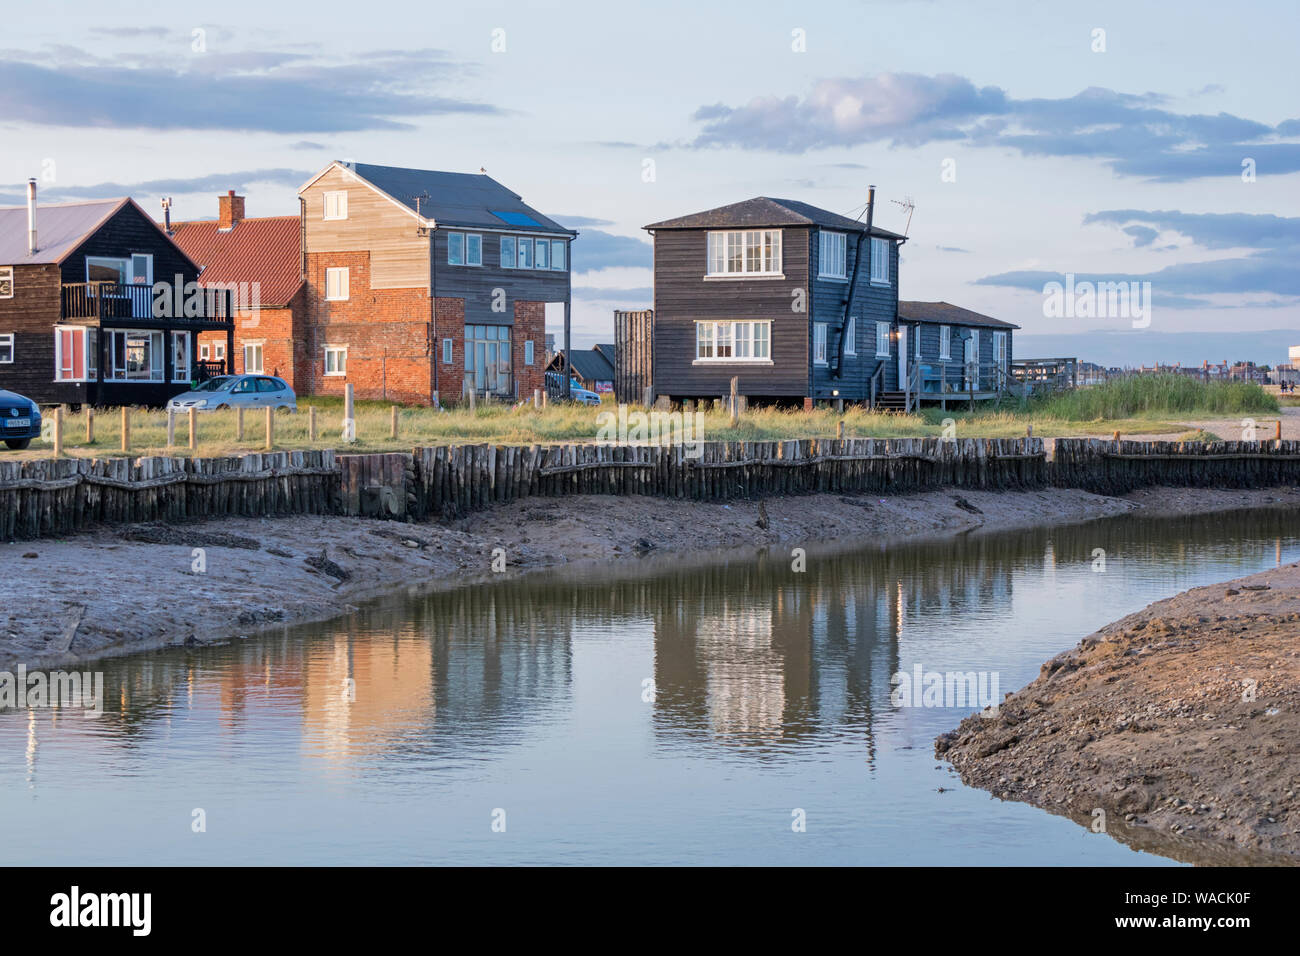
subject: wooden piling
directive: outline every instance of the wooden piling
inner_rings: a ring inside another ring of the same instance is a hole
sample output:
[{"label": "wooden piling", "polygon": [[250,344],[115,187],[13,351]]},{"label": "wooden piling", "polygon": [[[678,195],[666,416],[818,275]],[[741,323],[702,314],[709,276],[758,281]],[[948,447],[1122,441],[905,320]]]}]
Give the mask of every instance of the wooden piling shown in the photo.
[{"label": "wooden piling", "polygon": [[347,383],[345,387],[344,415],[342,432],[343,442],[354,443],[357,439],[354,414],[354,388],[353,383]]},{"label": "wooden piling", "polygon": [[245,409],[242,405],[236,408],[236,441],[241,443],[244,439],[245,429]]},{"label": "wooden piling", "polygon": [[125,404],[120,410],[121,422],[121,433],[120,450],[125,453],[130,451],[131,447],[130,420],[129,409]]},{"label": "wooden piling", "polygon": [[94,444],[95,439],[94,432],[94,410],[93,406],[85,405],[86,417],[86,427],[85,440],[86,444],[90,445]]},{"label": "wooden piling", "polygon": [[274,446],[274,409],[268,405],[265,409],[265,449],[270,452]]},{"label": "wooden piling", "polygon": [[61,457],[63,453],[63,406],[55,406],[53,413],[53,453],[55,458]]},{"label": "wooden piling", "polygon": [[309,440],[314,443],[317,439],[316,407],[313,405],[308,406],[308,428]]},{"label": "wooden piling", "polygon": [[197,409],[192,406],[188,409],[188,447],[192,455],[197,452],[198,440]]},{"label": "wooden piling", "polygon": [[391,409],[390,438],[394,440],[398,439],[398,406],[394,404]]}]

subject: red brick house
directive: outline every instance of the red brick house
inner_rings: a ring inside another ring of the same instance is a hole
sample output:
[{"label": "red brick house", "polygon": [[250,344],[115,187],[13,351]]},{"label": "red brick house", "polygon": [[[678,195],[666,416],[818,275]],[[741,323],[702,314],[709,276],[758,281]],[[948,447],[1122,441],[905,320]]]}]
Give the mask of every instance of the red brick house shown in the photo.
[{"label": "red brick house", "polygon": [[417,403],[458,400],[469,390],[506,399],[528,396],[543,387],[547,310],[569,325],[571,241],[577,235],[525,204],[519,196],[488,176],[337,162],[333,162],[300,189],[306,284],[306,375],[301,392],[338,395],[350,381],[358,397]]},{"label": "red brick house", "polygon": [[245,218],[245,198],[231,191],[219,197],[218,219],[169,224],[173,239],[202,269],[198,281],[203,287],[230,290],[236,307],[233,355],[227,356],[225,338],[208,332],[199,336],[197,360],[205,372],[264,373],[280,376],[298,393],[307,394],[310,382],[305,281],[302,272],[301,221],[299,216]]}]

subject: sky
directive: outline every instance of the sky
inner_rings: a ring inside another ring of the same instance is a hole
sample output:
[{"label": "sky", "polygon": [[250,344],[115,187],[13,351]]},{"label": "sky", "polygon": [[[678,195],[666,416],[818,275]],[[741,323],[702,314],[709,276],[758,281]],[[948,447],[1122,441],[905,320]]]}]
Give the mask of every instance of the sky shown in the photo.
[{"label": "sky", "polygon": [[[297,214],[296,189],[333,159],[469,172],[482,168],[544,213],[581,232],[573,251],[575,345],[611,339],[613,309],[651,307],[651,248],[644,224],[762,195],[795,199],[855,217],[862,213],[869,184],[877,187],[876,223],[909,236],[898,273],[902,298],[950,302],[1021,325],[1021,341],[1104,330],[1133,364],[1173,352],[1193,362],[1199,334],[1214,334],[1212,360],[1221,360],[1225,332],[1239,335],[1238,357],[1277,363],[1279,331],[1300,331],[1300,60],[1300,3],[1290,2],[948,2],[941,0],[799,3],[384,3],[119,3],[54,2],[9,10],[0,44],[0,205],[22,203],[25,179],[36,176],[42,202],[130,195],[158,217],[162,196],[174,197],[173,218],[214,218],[217,195],[232,187],[246,196],[249,216]],[[1150,294],[1148,325],[1125,315],[1048,308],[1045,285],[1076,281],[1124,282]]]}]

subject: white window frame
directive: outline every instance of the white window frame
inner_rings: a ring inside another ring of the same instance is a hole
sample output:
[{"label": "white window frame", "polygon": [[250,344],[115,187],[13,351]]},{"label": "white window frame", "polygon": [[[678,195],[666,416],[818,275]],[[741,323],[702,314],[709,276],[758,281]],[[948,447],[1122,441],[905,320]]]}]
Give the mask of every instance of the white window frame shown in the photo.
[{"label": "white window frame", "polygon": [[[514,236],[502,236],[500,240],[500,247],[499,251],[501,268],[507,268],[512,269],[516,268],[516,254],[517,256],[516,239]],[[507,246],[509,249],[509,256],[506,252]]]},{"label": "white window frame", "polygon": [[[264,367],[264,340],[258,341],[246,341],[243,345],[243,374],[265,374]],[[249,361],[250,349],[256,357],[255,367],[250,367]]]},{"label": "white window frame", "polygon": [[[190,381],[191,351],[192,347],[190,333],[181,331],[171,331],[171,342],[173,366],[172,377],[173,383]],[[184,343],[184,363],[177,363],[177,345],[180,341]]]},{"label": "white window frame", "polygon": [[[169,345],[163,339],[163,333],[157,330],[111,329],[104,332],[108,340],[105,344],[105,367],[103,376],[105,381],[128,382],[164,382],[165,358],[155,366],[155,357],[161,357],[161,350]],[[132,338],[137,339],[148,336],[149,341],[150,363],[148,376],[132,376],[127,368],[119,369],[116,363],[117,343],[121,340],[124,353]],[[90,344],[87,340],[87,374],[90,375],[91,359]]]},{"label": "white window frame", "polygon": [[14,268],[11,266],[0,267],[0,298],[9,299],[14,297]]},{"label": "white window frame", "polygon": [[[550,241],[543,239],[539,239],[534,242],[533,259],[533,267],[536,269],[549,271],[550,253]],[[541,264],[544,257],[546,261],[546,265]],[[545,255],[540,254],[544,251]]]},{"label": "white window frame", "polygon": [[995,330],[992,334],[992,341],[994,361],[996,365],[1000,370],[1005,371],[1007,367],[1007,349],[1008,337],[1006,332]]},{"label": "white window frame", "polygon": [[[783,265],[782,229],[760,229],[756,230],[724,230],[708,231],[706,235],[706,279],[784,278]],[[740,269],[732,269],[733,259],[738,254]],[[759,269],[750,269],[756,254]]]},{"label": "white window frame", "polygon": [[[771,365],[771,320],[696,320],[696,356],[693,364],[760,364]],[[725,350],[727,355],[720,354]]]},{"label": "white window frame", "polygon": [[483,238],[481,234],[465,233],[465,240],[464,253],[465,265],[473,267],[481,267],[483,263]]},{"label": "white window frame", "polygon": [[890,342],[891,334],[891,323],[878,321],[875,323],[876,329],[876,348],[875,353],[877,358],[888,358],[891,354]]},{"label": "white window frame", "polygon": [[535,357],[535,348],[533,340],[529,339],[524,341],[524,366],[533,366]]},{"label": "white window frame", "polygon": [[891,244],[888,239],[871,237],[871,284],[890,286],[890,266]]},{"label": "white window frame", "polygon": [[208,343],[199,343],[199,361],[206,361],[210,360],[210,347]]},{"label": "white window frame", "polygon": [[226,342],[220,341],[213,344],[213,350],[212,354],[214,360],[223,361],[226,357]]},{"label": "white window frame", "polygon": [[828,366],[828,353],[827,342],[828,334],[827,323],[816,321],[813,325],[813,365]]},{"label": "white window frame", "polygon": [[857,356],[856,341],[856,328],[858,320],[858,316],[850,316],[847,322],[845,330],[845,346],[844,350],[846,355]]},{"label": "white window frame", "polygon": [[[14,361],[15,337],[13,333],[7,333],[5,334],[0,334],[0,364],[12,364]],[[3,357],[7,352],[8,358]]]},{"label": "white window frame", "polygon": [[551,265],[550,267],[552,271],[565,271],[566,267],[566,249],[567,243],[563,240],[551,240]]},{"label": "white window frame", "polygon": [[818,271],[819,278],[847,281],[847,233],[822,230],[820,233]]},{"label": "white window frame", "polygon": [[[452,265],[465,265],[465,234],[460,232],[449,232],[447,238],[447,264]],[[455,255],[453,251],[457,243],[459,246],[459,254]]]},{"label": "white window frame", "polygon": [[[347,356],[348,346],[326,344],[324,348],[324,376],[329,377],[347,377]],[[331,356],[334,356],[334,368],[331,372]]]},{"label": "white window frame", "polygon": [[[533,269],[533,248],[534,240],[530,237],[515,237],[516,255],[516,268],[523,269]],[[525,263],[525,256],[527,260]]]},{"label": "white window frame", "polygon": [[322,198],[322,219],[327,221],[348,220],[348,195],[346,190],[323,191]]},{"label": "white window frame", "polygon": [[[96,379],[94,364],[98,356],[95,350],[97,343],[93,346],[90,333],[94,330],[84,326],[54,325],[55,343],[54,381],[63,383],[70,382],[88,382]],[[83,352],[86,358],[85,374],[80,377],[72,376],[62,377],[62,359],[63,355],[62,334],[66,330],[83,338]]]},{"label": "white window frame", "polygon": [[[350,296],[350,280],[349,267],[328,267],[325,271],[325,301],[347,301]],[[333,285],[333,294],[331,294],[331,285]]]},{"label": "white window frame", "polygon": [[442,338],[442,358],[443,364],[448,365],[454,364],[454,338]]},{"label": "white window frame", "polygon": [[944,325],[939,328],[940,337],[939,354],[939,359],[951,361],[952,326]]}]

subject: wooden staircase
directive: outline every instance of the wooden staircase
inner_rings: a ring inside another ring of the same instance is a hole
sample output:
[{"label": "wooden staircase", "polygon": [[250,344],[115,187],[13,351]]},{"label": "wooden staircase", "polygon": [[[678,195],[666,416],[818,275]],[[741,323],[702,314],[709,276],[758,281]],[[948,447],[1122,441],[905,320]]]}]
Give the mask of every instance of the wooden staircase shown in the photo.
[{"label": "wooden staircase", "polygon": [[906,396],[903,391],[886,391],[880,393],[876,398],[876,409],[886,412],[906,413],[908,411]]}]

